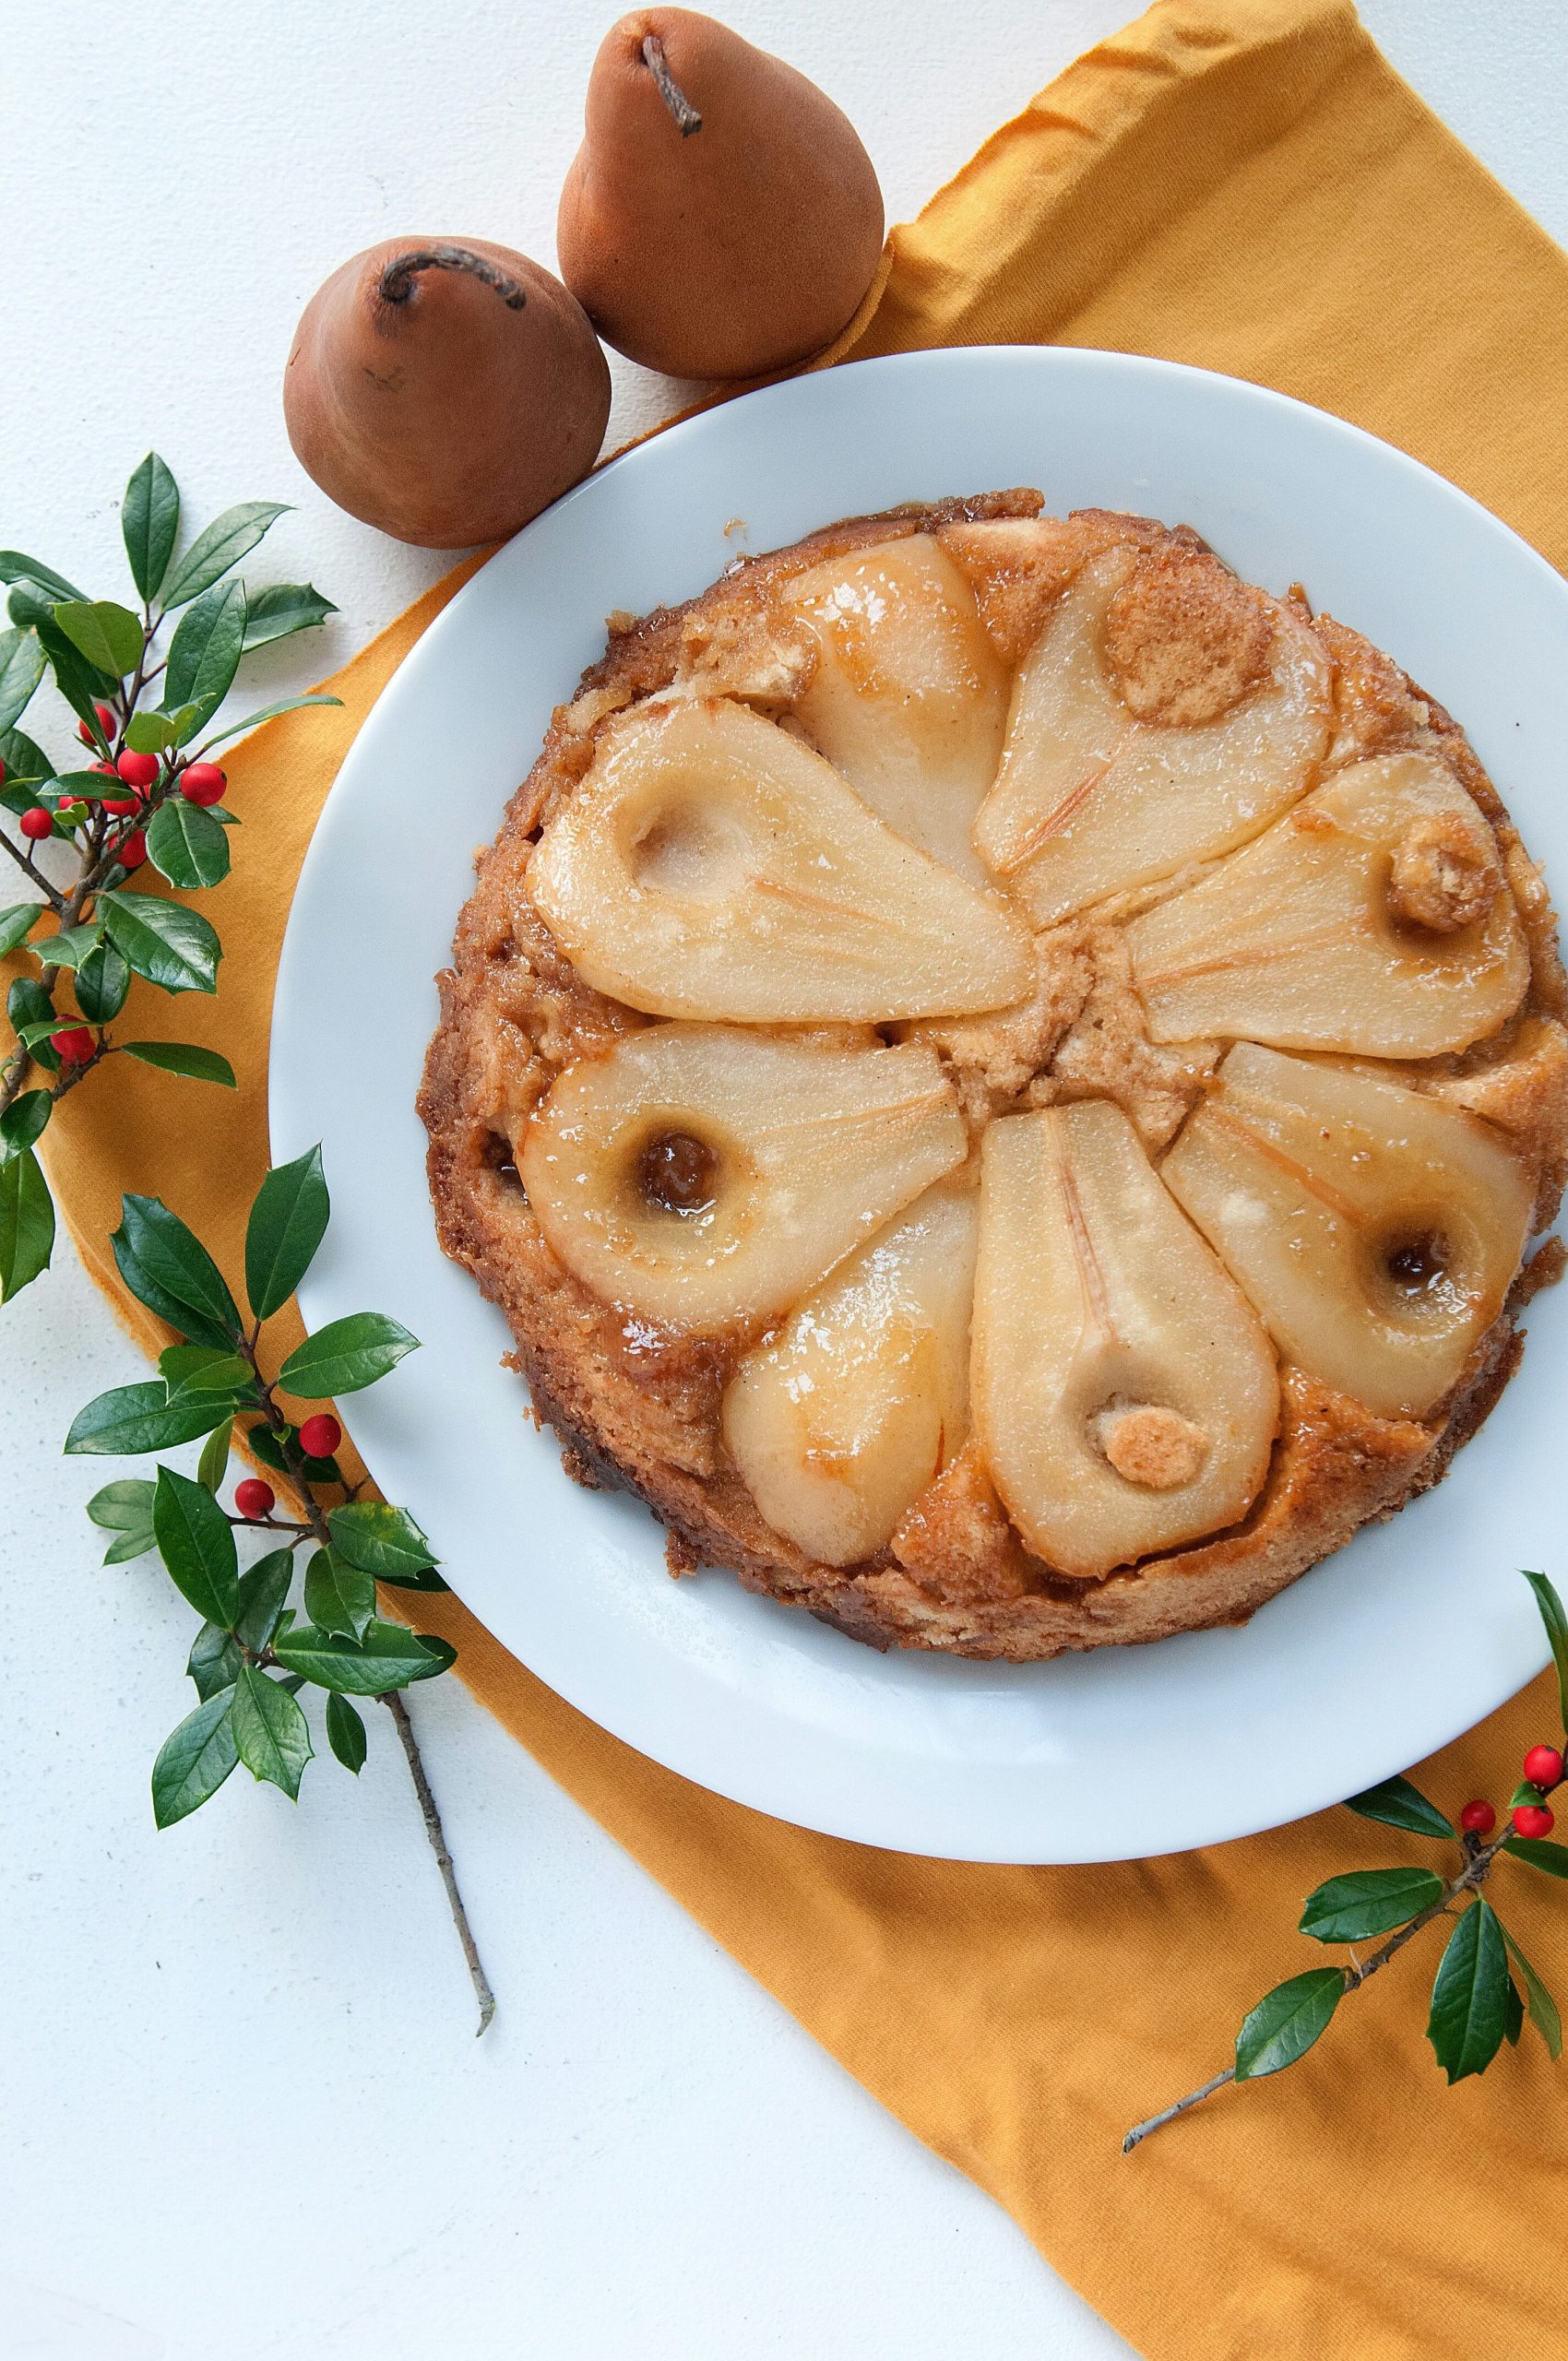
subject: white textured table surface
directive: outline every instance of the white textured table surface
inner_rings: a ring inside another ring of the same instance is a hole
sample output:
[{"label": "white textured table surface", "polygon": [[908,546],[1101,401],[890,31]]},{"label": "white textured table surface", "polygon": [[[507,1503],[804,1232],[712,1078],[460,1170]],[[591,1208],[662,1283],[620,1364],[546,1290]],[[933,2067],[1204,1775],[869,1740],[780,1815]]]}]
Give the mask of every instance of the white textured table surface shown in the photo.
[{"label": "white textured table surface", "polygon": [[[160,1838],[146,1800],[150,1755],[191,1700],[182,1669],[192,1618],[151,1564],[104,1572],[81,1506],[104,1470],[58,1453],[80,1401],[144,1370],[65,1249],[53,1273],[0,1316],[0,1488],[6,1544],[0,1627],[7,1700],[0,1767],[0,2355],[4,2361],[254,2361],[303,2350],[324,2361],[601,2361],[835,2360],[858,2349],[920,2361],[1098,2361],[1128,2350],[1045,2268],[1003,2213],[888,2118],[451,1683],[415,1694],[414,1712],[502,2008],[490,2036],[473,2043],[469,1989],[402,1770],[383,1730],[357,1788],[328,1762],[312,1772],[300,1809],[237,1774],[214,1806]],[[343,610],[329,630],[257,668],[279,694],[350,652],[441,570],[331,511],[295,468],[283,435],[277,385],[295,314],[321,276],[353,248],[398,231],[486,233],[552,261],[554,196],[576,141],[583,81],[611,9],[471,0],[433,10],[404,0],[150,0],[138,11],[11,0],[0,15],[13,114],[0,160],[9,270],[0,540],[112,587],[120,485],[150,442],[173,464],[199,516],[243,496],[293,499],[255,576],[315,579]],[[727,20],[819,78],[856,119],[902,219],[1073,53],[1123,20],[1131,0],[870,1],[728,0]],[[1398,66],[1556,236],[1568,240],[1568,34],[1535,0],[1369,0],[1363,14]],[[616,429],[661,415],[671,389],[618,363]]]}]

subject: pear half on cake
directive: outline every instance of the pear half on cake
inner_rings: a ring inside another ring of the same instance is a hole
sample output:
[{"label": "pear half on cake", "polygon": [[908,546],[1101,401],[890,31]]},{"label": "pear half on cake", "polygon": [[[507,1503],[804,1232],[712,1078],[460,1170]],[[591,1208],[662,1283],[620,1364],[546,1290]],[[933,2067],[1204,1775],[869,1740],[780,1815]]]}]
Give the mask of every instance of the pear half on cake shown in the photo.
[{"label": "pear half on cake", "polygon": [[1460,1379],[1471,1350],[1502,1311],[1531,1224],[1532,1181],[1520,1161],[1485,1122],[1449,1102],[1374,1075],[1242,1043],[1228,1052],[1216,1094],[1191,1119],[1160,1169],[1167,1184],[1241,1281],[1284,1352],[1304,1370],[1384,1416],[1423,1414]]},{"label": "pear half on cake", "polygon": [[999,898],[960,879],[882,822],[820,753],[745,706],[724,700],[692,700],[637,714],[613,726],[573,798],[548,825],[529,865],[529,894],[579,973],[598,989],[647,1014],[754,1023],[872,1022],[990,1010],[1022,997],[1033,975],[1028,931]]},{"label": "pear half on cake", "polygon": [[1416,1060],[1464,1049],[1511,1017],[1529,984],[1529,954],[1491,827],[1472,798],[1440,757],[1415,752],[1369,758],[1338,774],[1200,883],[1134,919],[1126,931],[1135,981],[1156,1041],[1239,1036],[1285,1047]]},{"label": "pear half on cake", "polygon": [[1029,1548],[1058,1572],[1084,1581],[1239,1521],[1263,1485],[1279,1415],[1277,1364],[1262,1324],[1239,1287],[1160,1182],[1126,1114],[1108,1102],[1093,1102],[998,1119],[985,1133],[971,1381],[975,1428],[996,1489]]},{"label": "pear half on cake", "polygon": [[1184,552],[1156,562],[1123,547],[1087,561],[1063,593],[1016,677],[1000,775],[976,822],[974,842],[992,874],[1016,891],[1039,923],[1048,924],[1245,842],[1305,790],[1329,741],[1332,670],[1324,649],[1294,608],[1237,583],[1206,553]]},{"label": "pear half on cake", "polygon": [[607,1054],[584,1058],[562,1073],[517,1144],[517,1172],[547,1239],[561,1261],[601,1299],[659,1322],[709,1334],[784,1311],[930,1184],[964,1160],[968,1143],[955,1096],[933,1053],[913,1046],[847,1050],[716,1027],[671,1024],[624,1036]]},{"label": "pear half on cake", "polygon": [[792,708],[822,753],[891,827],[960,874],[983,884],[986,874],[970,843],[972,822],[996,775],[1006,722],[1010,683],[981,622],[974,593],[947,553],[929,534],[916,534],[849,555],[808,571],[790,586],[789,606],[812,626],[821,651],[813,679]]},{"label": "pear half on cake", "polygon": [[946,1182],[928,1191],[879,1237],[845,1263],[802,1303],[778,1336],[742,1360],[724,1396],[723,1430],[728,1448],[766,1520],[822,1563],[841,1566],[870,1557],[885,1544],[899,1517],[961,1446],[968,1430],[968,1360],[978,1211],[973,1186]]}]

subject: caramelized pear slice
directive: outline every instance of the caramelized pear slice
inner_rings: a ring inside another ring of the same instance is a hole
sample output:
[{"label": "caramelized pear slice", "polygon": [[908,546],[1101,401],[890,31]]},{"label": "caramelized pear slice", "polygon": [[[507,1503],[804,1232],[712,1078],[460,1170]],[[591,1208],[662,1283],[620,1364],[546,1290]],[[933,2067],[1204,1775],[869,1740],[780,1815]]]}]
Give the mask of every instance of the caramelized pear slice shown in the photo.
[{"label": "caramelized pear slice", "polygon": [[721,700],[693,700],[635,715],[611,729],[589,773],[545,831],[529,866],[529,891],[557,940],[589,984],[648,1014],[755,1023],[863,1022],[983,1011],[1018,999],[1032,978],[1028,931],[1000,899],[964,882],[882,824],[821,754],[744,706]]},{"label": "caramelized pear slice", "polygon": [[900,1516],[959,1448],[968,1430],[968,1363],[978,1204],[974,1189],[945,1182],[929,1191],[873,1241],[847,1261],[798,1308],[777,1338],[742,1360],[723,1401],[723,1431],[736,1465],[767,1523],[819,1562],[843,1567],[870,1556],[886,1542]]},{"label": "caramelized pear slice", "polygon": [[997,772],[1006,718],[1010,682],[982,624],[973,591],[944,550],[922,533],[853,552],[813,569],[790,587],[790,604],[814,629],[821,655],[810,685],[793,708],[818,747],[890,827],[958,872],[982,884],[986,875],[970,844],[971,824]]},{"label": "caramelized pear slice", "polygon": [[[1161,712],[1158,612],[1140,609],[1140,558],[1120,548],[1087,562],[1063,594],[1016,678],[1000,775],[977,820],[973,841],[992,875],[1015,888],[1039,922],[1048,923],[1245,842],[1305,790],[1328,742],[1332,668],[1314,634],[1292,607],[1231,583],[1214,560],[1181,552],[1182,564],[1211,570],[1215,597],[1245,593],[1263,629],[1256,682],[1239,687],[1229,707],[1200,722],[1138,719],[1123,689],[1147,713]],[[1123,592],[1133,602],[1120,635],[1127,654],[1116,670],[1106,654],[1114,602]],[[1176,713],[1205,709],[1188,694],[1166,701]],[[1163,586],[1169,565],[1152,575]]]},{"label": "caramelized pear slice", "polygon": [[1163,1187],[1125,1114],[1097,1101],[996,1120],[984,1135],[971,1378],[975,1430],[999,1494],[1029,1548],[1063,1574],[1086,1580],[1214,1532],[1243,1516],[1265,1479],[1277,1420],[1277,1371],[1264,1329],[1241,1291]]},{"label": "caramelized pear slice", "polygon": [[670,1025],[624,1036],[606,1055],[583,1059],[560,1074],[517,1145],[518,1174],[548,1241],[565,1266],[600,1298],[652,1320],[706,1333],[781,1312],[966,1154],[966,1133],[955,1097],[933,1053],[915,1047],[839,1050],[697,1026]]},{"label": "caramelized pear slice", "polygon": [[1370,758],[1345,769],[1206,879],[1134,920],[1127,934],[1135,981],[1156,1041],[1238,1035],[1283,1047],[1415,1060],[1460,1050],[1503,1025],[1528,986],[1528,952],[1490,827],[1467,791],[1439,758],[1408,753]]},{"label": "caramelized pear slice", "polygon": [[1246,1289],[1286,1357],[1313,1377],[1356,1398],[1379,1416],[1420,1415],[1458,1380],[1473,1347],[1500,1311],[1523,1254],[1533,1195],[1526,1169],[1485,1123],[1452,1104],[1378,1077],[1241,1043],[1226,1056],[1217,1094],[1193,1116],[1161,1167],[1163,1179]]}]

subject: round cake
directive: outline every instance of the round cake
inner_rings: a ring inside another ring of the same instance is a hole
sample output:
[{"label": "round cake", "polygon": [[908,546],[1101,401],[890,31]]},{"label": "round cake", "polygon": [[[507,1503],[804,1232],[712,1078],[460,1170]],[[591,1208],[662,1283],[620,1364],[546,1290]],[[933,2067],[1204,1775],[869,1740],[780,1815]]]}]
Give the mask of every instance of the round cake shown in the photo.
[{"label": "round cake", "polygon": [[672,1572],[712,1564],[868,1642],[1022,1661],[1242,1619],[1326,1553],[1432,1484],[1494,1404],[1520,1357],[1517,1314],[1561,1250],[1528,1251],[1557,1213],[1568,1140],[1566,996],[1547,889],[1459,726],[1351,627],[1239,580],[1192,530],[1099,510],[1050,518],[1037,493],[1015,491],[848,521],[728,571],[687,606],[611,619],[608,651],[555,716],[462,913],[421,1097],[440,1239],[505,1312],[534,1406],[581,1482],[630,1488],[664,1521]]}]

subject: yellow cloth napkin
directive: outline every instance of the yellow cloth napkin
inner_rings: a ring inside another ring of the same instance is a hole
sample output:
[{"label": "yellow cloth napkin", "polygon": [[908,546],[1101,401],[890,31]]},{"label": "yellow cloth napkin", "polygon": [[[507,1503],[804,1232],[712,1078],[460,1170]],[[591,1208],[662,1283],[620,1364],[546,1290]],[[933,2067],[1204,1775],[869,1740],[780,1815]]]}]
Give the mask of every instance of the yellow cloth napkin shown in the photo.
[{"label": "yellow cloth napkin", "polygon": [[[1338,1812],[1208,1853],[1107,1869],[1001,1869],[925,1862],[809,1835],[698,1791],[601,1734],[506,1656],[455,1599],[420,1600],[420,1619],[456,1641],[466,1682],[568,1790],[909,2127],[1004,2203],[1052,2263],[1147,2355],[1232,2361],[1534,2361],[1563,2348],[1563,2085],[1533,2032],[1485,2078],[1446,2090],[1420,2037],[1432,1945],[1370,1985],[1306,2061],[1275,2082],[1228,2093],[1123,2161],[1123,2130],[1224,2063],[1238,2020],[1271,1984],[1324,1956],[1291,1930],[1306,1891],[1341,1868],[1428,1857],[1420,1845]],[[1067,70],[893,239],[884,279],[837,358],[951,342],[1054,340],[1150,351],[1259,379],[1358,421],[1462,481],[1562,565],[1568,558],[1562,395],[1568,377],[1568,261],[1393,75],[1341,0],[1169,0]],[[273,969],[300,860],[336,768],[371,703],[458,579],[452,576],[337,676],[344,710],[275,722],[232,755],[231,801],[247,822],[214,914],[229,949],[217,1003],[140,995],[137,1028],[221,1043],[243,1076],[237,1099],[122,1062],[65,1104],[48,1136],[50,1172],[85,1262],[148,1347],[166,1340],[119,1292],[106,1244],[122,1188],[159,1192],[238,1270],[243,1207],[266,1162],[265,1073]],[[1541,1684],[1419,1775],[1450,1809],[1500,1783],[1551,1717]],[[1508,1914],[1548,1978],[1563,1948],[1558,1890],[1517,1871]]]}]

